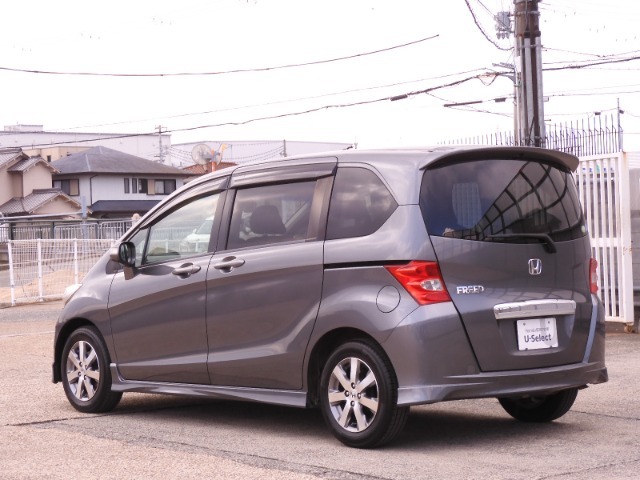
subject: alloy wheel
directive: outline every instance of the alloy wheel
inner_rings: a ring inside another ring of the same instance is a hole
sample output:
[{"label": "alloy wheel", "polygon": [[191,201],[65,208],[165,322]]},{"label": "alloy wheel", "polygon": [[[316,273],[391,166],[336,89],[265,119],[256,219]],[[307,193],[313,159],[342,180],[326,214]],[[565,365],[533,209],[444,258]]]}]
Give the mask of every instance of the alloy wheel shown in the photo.
[{"label": "alloy wheel", "polygon": [[348,357],[338,363],[333,370],[328,383],[328,398],[331,412],[335,420],[341,427],[350,432],[361,432],[367,429],[375,418],[378,411],[378,382],[371,368],[363,361],[356,357]]},{"label": "alloy wheel", "polygon": [[73,344],[68,354],[66,364],[66,372],[69,388],[77,400],[85,402],[91,400],[94,396],[100,384],[100,363],[96,351],[90,343],[83,340],[79,340]]}]

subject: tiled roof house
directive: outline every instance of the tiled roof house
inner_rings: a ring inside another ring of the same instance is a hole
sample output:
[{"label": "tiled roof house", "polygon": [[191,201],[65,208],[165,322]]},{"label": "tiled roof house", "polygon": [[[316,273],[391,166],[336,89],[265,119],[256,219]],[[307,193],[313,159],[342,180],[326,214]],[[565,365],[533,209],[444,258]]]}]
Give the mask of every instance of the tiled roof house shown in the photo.
[{"label": "tiled roof house", "polygon": [[9,149],[0,149],[0,213],[7,217],[38,215],[58,215],[62,217],[76,217],[81,209],[81,204],[60,190],[52,187],[52,175],[58,171],[39,156],[30,157],[17,147]]},{"label": "tiled roof house", "polygon": [[179,169],[105,147],[98,146],[79,153],[73,154],[52,163],[57,171],[53,176],[53,185],[60,188],[73,198],[84,198],[94,217],[107,218],[119,218],[130,217],[135,213],[144,214],[169,194],[184,185],[184,180],[193,175]]}]

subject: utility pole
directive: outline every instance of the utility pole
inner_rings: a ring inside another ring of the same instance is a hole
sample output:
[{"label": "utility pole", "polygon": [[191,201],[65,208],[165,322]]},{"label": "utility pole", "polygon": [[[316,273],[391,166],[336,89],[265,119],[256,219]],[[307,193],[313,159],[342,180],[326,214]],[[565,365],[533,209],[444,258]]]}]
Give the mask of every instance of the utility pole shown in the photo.
[{"label": "utility pole", "polygon": [[158,157],[159,159],[159,163],[164,164],[164,151],[162,143],[162,138],[163,126],[159,125],[155,127],[158,132],[159,136],[159,153]]},{"label": "utility pole", "polygon": [[545,147],[546,139],[543,102],[541,46],[541,33],[539,27],[539,19],[538,0],[514,0],[515,32],[515,54],[519,59],[519,86],[518,97],[519,115],[518,122],[519,130],[516,134],[519,145]]}]

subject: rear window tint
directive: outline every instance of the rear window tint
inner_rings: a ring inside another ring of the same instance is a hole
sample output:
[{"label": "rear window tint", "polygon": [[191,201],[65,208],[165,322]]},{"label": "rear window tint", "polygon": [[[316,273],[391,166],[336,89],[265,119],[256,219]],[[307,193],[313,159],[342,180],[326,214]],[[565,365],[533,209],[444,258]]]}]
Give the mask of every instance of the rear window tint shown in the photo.
[{"label": "rear window tint", "polygon": [[531,161],[515,160],[487,160],[452,164],[427,170],[424,175],[421,192],[421,207],[429,234],[439,236],[476,240],[491,240],[491,235],[534,234],[547,234],[554,240],[562,241],[581,237],[587,234],[572,175],[548,164]]},{"label": "rear window tint", "polygon": [[331,199],[327,229],[327,239],[334,239],[363,236],[371,234],[380,228],[397,207],[396,201],[378,176],[373,172],[363,168],[343,168],[338,169],[335,180]]}]

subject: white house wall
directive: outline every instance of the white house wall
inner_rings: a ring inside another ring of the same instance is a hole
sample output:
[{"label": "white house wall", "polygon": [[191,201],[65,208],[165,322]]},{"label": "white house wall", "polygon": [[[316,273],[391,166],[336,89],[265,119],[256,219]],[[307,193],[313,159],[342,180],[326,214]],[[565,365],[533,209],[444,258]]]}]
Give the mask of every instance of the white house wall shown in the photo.
[{"label": "white house wall", "polygon": [[[113,176],[101,175],[93,177],[89,182],[89,178],[83,178],[80,184],[80,190],[81,196],[86,195],[88,205],[101,200],[161,200],[167,197],[167,195],[160,195],[140,193],[124,193],[124,178],[132,179],[133,175],[126,176]],[[183,179],[166,176],[162,177],[141,174],[134,178],[142,178],[150,181],[167,179],[176,180],[176,189],[183,185]]]},{"label": "white house wall", "polygon": [[90,206],[93,202],[91,199],[91,195],[92,191],[91,185],[95,178],[92,179],[92,177],[86,176],[73,177],[72,174],[64,177],[56,177],[56,179],[66,179],[79,178],[79,196],[75,197],[75,196],[70,197],[82,204],[82,197],[85,197],[86,206]]}]

